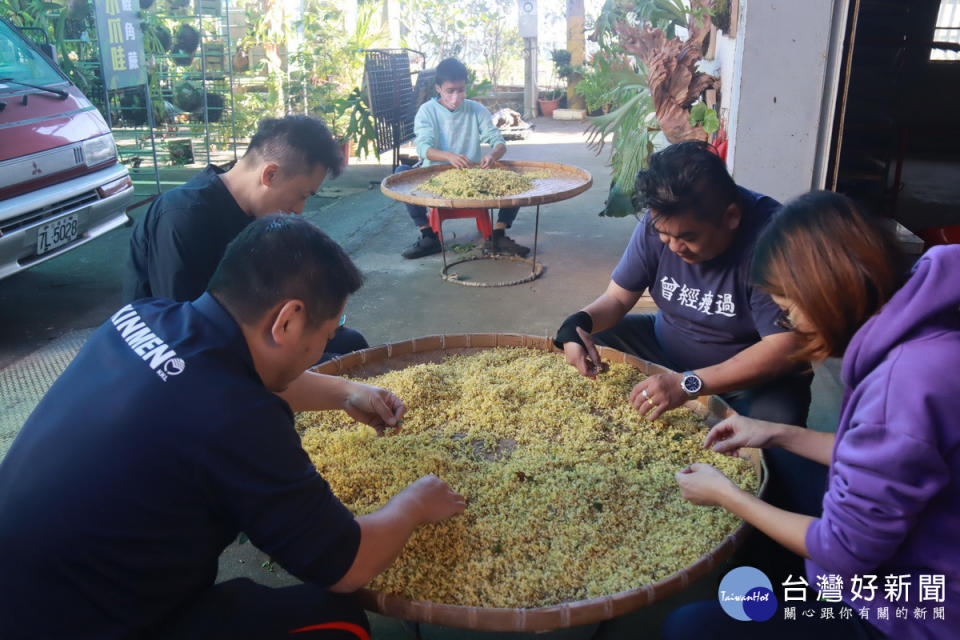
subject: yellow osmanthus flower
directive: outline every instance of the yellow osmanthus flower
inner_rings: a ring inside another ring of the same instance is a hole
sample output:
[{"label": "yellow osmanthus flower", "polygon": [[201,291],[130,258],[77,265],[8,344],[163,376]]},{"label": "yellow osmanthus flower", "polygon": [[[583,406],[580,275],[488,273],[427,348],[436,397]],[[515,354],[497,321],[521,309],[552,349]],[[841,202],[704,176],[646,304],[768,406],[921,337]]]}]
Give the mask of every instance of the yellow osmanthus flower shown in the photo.
[{"label": "yellow osmanthus flower", "polygon": [[533,180],[550,177],[549,171],[529,171],[522,174],[514,171],[499,169],[473,169],[450,169],[437,174],[420,185],[420,189],[445,198],[461,198],[486,199],[521,194],[532,189],[534,185]]},{"label": "yellow osmanthus flower", "polygon": [[373,512],[404,487],[424,474],[435,473],[469,499],[464,515],[417,530],[394,565],[372,583],[371,588],[414,599],[443,603],[492,607],[535,607],[585,599],[637,588],[693,563],[739,526],[740,520],[722,509],[695,506],[682,499],[673,474],[692,462],[710,462],[748,491],[756,492],[757,480],[749,463],[702,449],[706,424],[688,408],[673,410],[651,424],[628,404],[630,390],[644,376],[632,366],[616,364],[594,381],[581,376],[557,354],[529,349],[499,348],[448,358],[443,363],[417,365],[365,380],[392,390],[409,406],[398,434],[378,438],[370,427],[358,425],[343,412],[304,413],[297,416],[304,447],[337,496],[358,515]]}]

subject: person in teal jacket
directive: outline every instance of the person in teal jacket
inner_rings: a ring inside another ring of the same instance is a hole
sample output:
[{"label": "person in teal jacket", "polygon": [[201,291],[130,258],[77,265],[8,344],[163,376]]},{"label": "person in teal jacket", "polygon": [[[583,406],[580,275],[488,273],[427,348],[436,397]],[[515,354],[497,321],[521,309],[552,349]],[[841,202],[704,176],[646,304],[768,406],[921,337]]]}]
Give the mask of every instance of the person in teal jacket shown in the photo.
[{"label": "person in teal jacket", "polygon": [[[423,167],[446,163],[461,169],[477,167],[491,169],[506,152],[505,140],[493,124],[490,112],[481,103],[466,99],[467,68],[455,58],[447,58],[439,63],[436,69],[436,86],[438,95],[421,105],[415,117],[416,147]],[[408,213],[421,232],[421,237],[401,253],[404,258],[412,259],[438,253],[442,250],[439,238],[429,225],[426,207],[407,204]],[[504,234],[515,218],[519,208],[500,208],[492,239],[487,239],[485,248],[503,254],[525,257],[530,249],[518,244]],[[482,143],[488,144],[492,150],[484,155],[481,148]],[[410,170],[410,166],[400,165],[396,172]]]}]

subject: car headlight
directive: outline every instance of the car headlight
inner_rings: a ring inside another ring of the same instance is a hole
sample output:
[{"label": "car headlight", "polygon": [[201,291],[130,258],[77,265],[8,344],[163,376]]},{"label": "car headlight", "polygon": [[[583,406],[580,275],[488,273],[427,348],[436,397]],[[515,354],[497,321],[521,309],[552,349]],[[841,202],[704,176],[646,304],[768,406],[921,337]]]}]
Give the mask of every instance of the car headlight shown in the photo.
[{"label": "car headlight", "polygon": [[85,164],[89,167],[101,164],[117,157],[117,152],[116,146],[112,134],[107,134],[84,141],[82,147],[83,155]]}]

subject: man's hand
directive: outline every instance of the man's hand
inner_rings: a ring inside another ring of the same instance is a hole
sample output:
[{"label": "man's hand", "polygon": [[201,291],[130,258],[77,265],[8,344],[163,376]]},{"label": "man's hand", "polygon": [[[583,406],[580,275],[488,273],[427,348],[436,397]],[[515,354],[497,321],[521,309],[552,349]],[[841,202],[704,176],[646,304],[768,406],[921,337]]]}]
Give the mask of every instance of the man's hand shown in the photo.
[{"label": "man's hand", "polygon": [[575,342],[566,342],[563,346],[567,364],[573,366],[580,374],[593,379],[598,373],[602,373],[608,369],[607,363],[602,362],[590,334],[578,326],[577,333],[583,342],[583,346]]},{"label": "man's hand", "polygon": [[449,163],[456,168],[461,169],[466,169],[474,167],[475,163],[471,159],[464,155],[451,152],[446,152],[446,158]]},{"label": "man's hand", "polygon": [[706,436],[704,447],[729,456],[737,457],[740,453],[740,449],[746,447],[765,448],[773,445],[778,429],[776,424],[765,421],[753,419],[744,416],[736,415],[722,421],[713,427]]},{"label": "man's hand", "polygon": [[485,169],[494,168],[497,164],[497,160],[491,152],[483,156],[479,164],[481,168]]},{"label": "man's hand", "polygon": [[631,392],[630,403],[639,411],[641,415],[652,421],[657,419],[665,412],[682,405],[690,399],[681,387],[682,374],[676,373],[669,373],[650,376],[635,386]]},{"label": "man's hand", "polygon": [[718,470],[709,464],[695,463],[677,472],[675,477],[680,487],[683,498],[697,505],[708,506],[723,505],[725,498],[732,492],[741,490]]},{"label": "man's hand", "polygon": [[382,435],[385,429],[389,427],[396,427],[399,421],[406,412],[406,406],[396,395],[385,389],[361,383],[353,382],[342,407],[353,419],[373,427]]},{"label": "man's hand", "polygon": [[433,474],[429,474],[418,479],[403,489],[393,500],[403,504],[403,508],[413,514],[419,524],[433,523],[441,521],[463,512],[466,507],[466,499],[452,490],[447,483]]}]

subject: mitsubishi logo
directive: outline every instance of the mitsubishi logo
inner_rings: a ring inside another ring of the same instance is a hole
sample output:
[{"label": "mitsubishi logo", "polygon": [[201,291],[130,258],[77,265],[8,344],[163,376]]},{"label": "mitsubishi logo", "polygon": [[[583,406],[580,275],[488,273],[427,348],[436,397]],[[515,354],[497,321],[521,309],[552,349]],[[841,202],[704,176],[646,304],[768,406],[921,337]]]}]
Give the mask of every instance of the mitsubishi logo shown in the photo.
[{"label": "mitsubishi logo", "polygon": [[42,169],[40,169],[35,161],[33,161],[32,166],[33,164],[33,168],[32,175],[35,176],[39,175],[43,173]]}]

